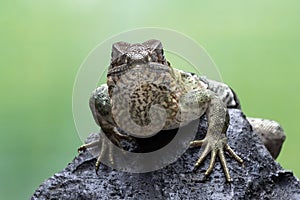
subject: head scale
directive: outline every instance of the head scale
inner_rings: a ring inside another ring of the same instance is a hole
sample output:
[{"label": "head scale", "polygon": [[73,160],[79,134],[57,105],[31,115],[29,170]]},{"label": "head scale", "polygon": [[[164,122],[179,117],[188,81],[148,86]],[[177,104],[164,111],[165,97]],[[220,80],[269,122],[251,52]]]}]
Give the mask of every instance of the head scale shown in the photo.
[{"label": "head scale", "polygon": [[154,62],[162,64],[167,64],[167,62],[164,56],[163,48],[161,42],[158,40],[156,40],[152,39],[154,40],[149,40],[140,44],[139,43],[133,44],[132,44],[125,42],[120,42],[114,43],[112,46],[111,63],[110,69],[124,64],[128,64],[129,65],[133,63],[143,63]]}]

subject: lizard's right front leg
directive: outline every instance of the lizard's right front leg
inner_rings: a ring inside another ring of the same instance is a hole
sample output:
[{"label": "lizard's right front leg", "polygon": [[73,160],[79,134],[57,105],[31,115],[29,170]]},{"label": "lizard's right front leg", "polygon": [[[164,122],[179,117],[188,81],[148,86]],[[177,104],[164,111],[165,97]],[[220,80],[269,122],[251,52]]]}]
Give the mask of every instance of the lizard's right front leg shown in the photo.
[{"label": "lizard's right front leg", "polygon": [[[104,156],[108,154],[110,163],[114,162],[113,154],[113,150],[112,143],[122,149],[120,141],[123,139],[129,139],[129,137],[118,132],[116,125],[112,117],[110,99],[108,93],[108,89],[106,84],[104,84],[93,91],[89,101],[90,108],[94,118],[95,122],[101,127],[100,136],[99,140],[80,146],[78,149],[79,152],[96,146],[100,146],[100,152],[97,159],[95,167],[96,174],[98,170],[102,160]],[[104,133],[107,137],[103,136]],[[110,141],[106,140],[109,139]]]}]

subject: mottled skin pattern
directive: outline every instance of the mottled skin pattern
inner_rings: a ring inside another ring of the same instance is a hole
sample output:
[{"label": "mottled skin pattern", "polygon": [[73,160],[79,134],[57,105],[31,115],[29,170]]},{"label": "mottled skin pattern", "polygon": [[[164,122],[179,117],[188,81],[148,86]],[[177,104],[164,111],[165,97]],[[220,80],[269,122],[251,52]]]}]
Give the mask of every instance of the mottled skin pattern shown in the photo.
[{"label": "mottled skin pattern", "polygon": [[[224,152],[226,151],[236,160],[240,163],[244,162],[230,147],[227,142],[226,132],[229,124],[229,117],[227,107],[240,108],[239,102],[235,94],[227,85],[173,68],[164,56],[161,42],[157,40],[150,40],[140,44],[131,44],[124,42],[118,42],[113,45],[111,63],[108,70],[107,77],[107,84],[102,85],[93,92],[90,101],[90,107],[96,122],[112,142],[121,148],[120,140],[125,139],[130,139],[131,136],[140,137],[149,137],[161,130],[177,128],[205,114],[207,115],[208,123],[208,128],[206,136],[203,140],[196,140],[191,142],[190,147],[197,147],[204,146],[204,150],[195,164],[196,169],[210,152],[211,158],[210,164],[205,173],[206,176],[210,174],[213,168],[217,155],[223,167],[227,182],[232,181],[227,166]],[[96,173],[103,157],[107,153],[112,157],[110,162],[113,162],[111,148],[104,139],[79,147],[79,151],[92,147],[101,143],[101,150],[96,163]],[[130,135],[123,135],[118,132],[117,127],[128,133]]]}]

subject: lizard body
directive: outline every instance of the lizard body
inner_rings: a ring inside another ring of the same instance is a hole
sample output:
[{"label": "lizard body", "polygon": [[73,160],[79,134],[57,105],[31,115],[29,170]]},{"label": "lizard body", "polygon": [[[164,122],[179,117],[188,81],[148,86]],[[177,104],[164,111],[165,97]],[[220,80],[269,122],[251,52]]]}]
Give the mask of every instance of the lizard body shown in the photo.
[{"label": "lizard body", "polygon": [[[244,162],[230,147],[227,142],[226,132],[229,124],[228,108],[240,108],[240,104],[238,99],[234,92],[225,84],[210,80],[172,67],[170,63],[165,59],[161,42],[157,40],[150,40],[140,44],[131,44],[124,42],[113,43],[111,63],[108,70],[107,77],[107,84],[103,84],[93,92],[90,101],[90,107],[95,120],[102,130],[114,144],[122,148],[120,141],[132,137],[150,137],[162,130],[173,129],[187,124],[191,121],[200,117],[204,114],[207,114],[208,124],[208,128],[206,136],[203,140],[195,140],[190,143],[190,147],[197,147],[204,146],[204,150],[195,164],[195,169],[199,166],[210,152],[211,158],[210,164],[205,173],[206,176],[210,174],[214,166],[216,157],[219,157],[224,170],[225,175],[228,182],[232,180],[227,166],[224,152],[226,151],[236,160],[240,163]],[[98,169],[103,155],[110,151],[110,147],[102,140],[80,146],[79,151],[92,147],[101,143],[101,151],[96,163],[96,172]],[[128,135],[120,134],[117,128],[124,130]],[[259,124],[254,120],[250,120],[254,125]]]}]

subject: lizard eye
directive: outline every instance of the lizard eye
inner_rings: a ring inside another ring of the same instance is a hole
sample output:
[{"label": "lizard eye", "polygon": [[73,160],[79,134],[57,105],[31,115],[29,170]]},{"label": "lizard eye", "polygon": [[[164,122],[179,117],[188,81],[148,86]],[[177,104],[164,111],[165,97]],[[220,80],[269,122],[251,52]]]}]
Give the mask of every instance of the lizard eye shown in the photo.
[{"label": "lizard eye", "polygon": [[126,63],[128,63],[129,59],[124,53],[122,56],[118,57],[114,60],[111,62],[111,66],[114,67],[122,65]]},{"label": "lizard eye", "polygon": [[131,63],[129,62],[131,62],[131,58],[127,56],[124,58],[124,63],[121,64]]},{"label": "lizard eye", "polygon": [[155,62],[161,63],[159,61],[159,58],[157,54],[155,53],[157,52],[151,52],[153,53],[148,56],[148,61]]}]

